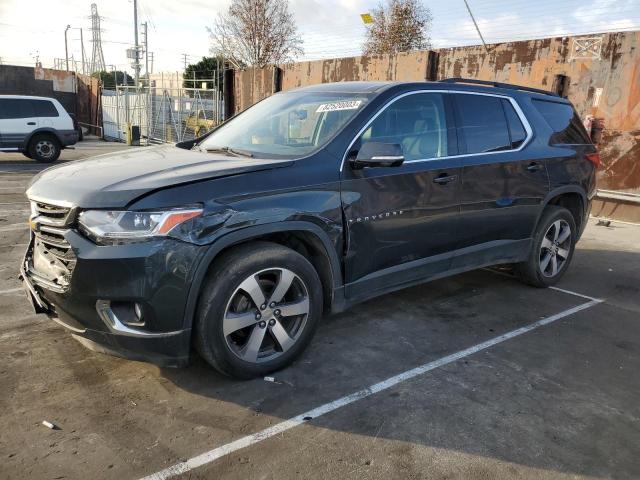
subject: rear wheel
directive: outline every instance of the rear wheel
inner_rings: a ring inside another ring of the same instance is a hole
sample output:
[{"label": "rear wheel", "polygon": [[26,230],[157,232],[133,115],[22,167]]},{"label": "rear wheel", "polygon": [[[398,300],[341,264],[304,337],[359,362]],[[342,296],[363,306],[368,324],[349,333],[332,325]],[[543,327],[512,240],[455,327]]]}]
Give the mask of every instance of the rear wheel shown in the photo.
[{"label": "rear wheel", "polygon": [[60,154],[60,145],[57,139],[50,135],[35,135],[29,143],[28,149],[29,157],[41,163],[50,163],[56,161]]},{"label": "rear wheel", "polygon": [[545,210],[534,235],[532,249],[526,261],[515,265],[515,272],[524,282],[537,287],[545,287],[555,284],[565,273],[572,258],[577,237],[577,231],[574,218],[567,209],[557,206],[548,206]]},{"label": "rear wheel", "polygon": [[316,271],[305,258],[293,250],[267,242],[257,242],[252,244],[243,245],[229,252],[213,265],[211,273],[202,292],[196,320],[195,342],[197,350],[205,360],[222,373],[239,378],[249,378],[263,375],[288,365],[301,353],[311,340],[321,316],[322,288]]}]

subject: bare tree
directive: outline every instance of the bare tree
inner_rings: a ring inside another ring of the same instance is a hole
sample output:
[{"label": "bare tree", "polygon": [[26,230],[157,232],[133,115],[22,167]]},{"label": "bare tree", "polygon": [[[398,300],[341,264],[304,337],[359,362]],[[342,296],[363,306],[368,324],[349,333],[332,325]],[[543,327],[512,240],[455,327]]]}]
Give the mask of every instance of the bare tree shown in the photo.
[{"label": "bare tree", "polygon": [[212,28],[207,28],[212,42],[211,53],[223,56],[237,68],[252,66],[262,67],[268,64],[288,62],[302,54],[302,40],[298,33],[294,18],[288,7],[288,0],[233,0],[226,14],[219,14]]},{"label": "bare tree", "polygon": [[380,3],[372,13],[374,23],[368,28],[365,42],[363,46],[364,55],[391,54],[399,52],[429,48],[430,44],[428,32],[432,20],[432,16],[429,9],[422,4],[421,0],[386,0],[386,4]]}]

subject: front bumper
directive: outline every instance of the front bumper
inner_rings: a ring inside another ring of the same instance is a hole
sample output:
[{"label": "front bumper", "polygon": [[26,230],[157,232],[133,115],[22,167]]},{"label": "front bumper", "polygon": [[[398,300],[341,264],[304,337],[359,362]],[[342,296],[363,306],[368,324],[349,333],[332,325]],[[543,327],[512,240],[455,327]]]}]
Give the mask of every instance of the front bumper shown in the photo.
[{"label": "front bumper", "polygon": [[[201,257],[202,247],[169,238],[165,238],[142,243],[114,246],[98,246],[72,229],[63,234],[75,256],[75,263],[67,285],[59,285],[34,268],[35,243],[36,239],[33,234],[21,267],[21,275],[29,297],[37,313],[43,313],[70,330],[75,337],[91,349],[132,359],[148,361],[164,366],[182,366],[188,362],[190,349],[191,323],[185,316],[187,300],[193,274]],[[132,325],[120,319],[118,311],[113,305],[132,305],[136,303],[141,307],[144,325]]]}]

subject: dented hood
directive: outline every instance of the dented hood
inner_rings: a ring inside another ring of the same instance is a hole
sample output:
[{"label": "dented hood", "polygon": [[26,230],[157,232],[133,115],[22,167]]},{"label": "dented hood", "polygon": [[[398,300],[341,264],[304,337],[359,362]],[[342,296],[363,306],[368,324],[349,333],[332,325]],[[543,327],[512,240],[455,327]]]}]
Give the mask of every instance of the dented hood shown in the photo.
[{"label": "dented hood", "polygon": [[275,168],[285,167],[292,164],[292,160],[282,160],[236,157],[181,149],[174,146],[163,145],[156,147],[147,147],[121,151],[98,156],[87,160],[75,161],[47,169],[34,177],[27,191],[27,196],[32,199],[55,204],[76,206],[84,208],[113,208],[124,207],[142,195],[157,190],[181,184]]}]

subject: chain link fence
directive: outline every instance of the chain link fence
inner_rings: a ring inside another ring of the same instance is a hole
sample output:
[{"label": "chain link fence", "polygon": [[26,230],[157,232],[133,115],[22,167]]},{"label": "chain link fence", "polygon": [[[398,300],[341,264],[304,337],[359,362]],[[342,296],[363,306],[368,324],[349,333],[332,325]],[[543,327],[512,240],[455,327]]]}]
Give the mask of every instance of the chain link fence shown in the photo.
[{"label": "chain link fence", "polygon": [[107,140],[126,141],[126,135],[129,127],[139,127],[140,139],[141,144],[160,143],[165,142],[174,143],[192,139],[205,134],[224,120],[224,108],[222,92],[218,89],[178,88],[117,86],[115,90],[102,90],[102,111],[104,135]]}]

